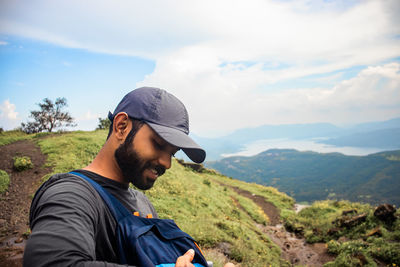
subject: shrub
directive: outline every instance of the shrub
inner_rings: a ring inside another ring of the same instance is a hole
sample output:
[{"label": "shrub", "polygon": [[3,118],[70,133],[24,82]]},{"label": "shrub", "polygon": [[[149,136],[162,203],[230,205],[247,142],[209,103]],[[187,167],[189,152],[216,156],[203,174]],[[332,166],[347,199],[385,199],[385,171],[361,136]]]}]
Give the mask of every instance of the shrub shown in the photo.
[{"label": "shrub", "polygon": [[393,264],[400,265],[400,244],[395,242],[389,242],[383,238],[372,238],[368,241],[372,242],[370,250],[371,253],[374,257],[384,261],[384,262]]},{"label": "shrub", "polygon": [[[400,245],[398,241],[400,234],[400,219],[396,220],[393,224],[389,225],[378,220],[373,214],[373,208],[368,205],[341,201],[337,202],[324,201],[319,203],[314,203],[313,208],[292,216],[287,216],[288,220],[284,225],[289,229],[295,230],[304,228],[304,235],[309,243],[322,240],[325,241],[331,240],[327,244],[328,252],[337,256],[335,260],[323,266],[377,266],[376,261],[382,262],[391,266],[396,266],[400,265]],[[342,212],[346,210],[357,210],[357,214],[363,213],[367,215],[365,220],[353,225],[346,227],[337,224],[352,217]],[[341,242],[334,239],[344,236],[347,242]],[[328,207],[323,206],[329,205],[338,209],[337,211],[333,211]],[[326,221],[322,220],[321,215],[330,218]],[[326,233],[325,230],[329,224],[331,228]],[[324,207],[320,211],[316,207]],[[316,230],[323,229],[320,231]]]},{"label": "shrub", "polygon": [[23,157],[14,157],[14,169],[17,171],[22,171],[33,168],[33,164],[30,158],[26,156],[21,156]]},{"label": "shrub", "polygon": [[327,243],[329,253],[338,255],[334,261],[327,264],[324,266],[376,266],[376,264],[371,256],[369,249],[369,244],[360,240],[356,240],[342,243],[332,240]]},{"label": "shrub", "polygon": [[10,181],[9,175],[4,170],[0,170],[0,193],[1,193],[5,192],[8,188]]},{"label": "shrub", "polygon": [[327,248],[329,253],[337,255],[340,253],[340,248],[341,244],[338,241],[334,240],[330,240],[327,244]]},{"label": "shrub", "polygon": [[209,179],[204,179],[203,181],[203,185],[204,184],[208,186],[211,186],[211,183]]}]

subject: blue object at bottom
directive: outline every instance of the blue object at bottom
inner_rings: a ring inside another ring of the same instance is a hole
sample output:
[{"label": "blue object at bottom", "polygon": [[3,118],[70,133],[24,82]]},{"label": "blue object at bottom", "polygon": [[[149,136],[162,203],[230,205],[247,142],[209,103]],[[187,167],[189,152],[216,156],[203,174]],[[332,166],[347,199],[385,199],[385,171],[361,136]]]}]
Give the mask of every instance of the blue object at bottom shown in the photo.
[{"label": "blue object at bottom", "polygon": [[[169,263],[167,264],[161,264],[155,266],[157,267],[174,267],[175,265],[175,263]],[[194,266],[197,267],[206,267],[198,263],[194,263]]]}]

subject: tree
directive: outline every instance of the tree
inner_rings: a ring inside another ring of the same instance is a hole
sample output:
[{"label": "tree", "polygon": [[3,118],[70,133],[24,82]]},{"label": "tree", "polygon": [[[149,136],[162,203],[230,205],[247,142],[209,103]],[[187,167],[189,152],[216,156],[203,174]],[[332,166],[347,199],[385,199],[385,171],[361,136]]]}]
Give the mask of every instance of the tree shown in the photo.
[{"label": "tree", "polygon": [[110,125],[111,125],[111,121],[107,118],[103,119],[101,118],[97,118],[99,119],[99,123],[96,129],[109,129]]},{"label": "tree", "polygon": [[74,119],[72,118],[68,112],[64,112],[63,108],[67,106],[67,102],[66,98],[57,98],[54,104],[49,98],[45,98],[42,103],[39,103],[40,110],[36,111],[31,111],[30,117],[34,119],[34,122],[21,123],[21,127],[24,132],[29,133],[36,133],[44,131],[51,132],[55,129],[64,126],[68,126],[75,127]]}]

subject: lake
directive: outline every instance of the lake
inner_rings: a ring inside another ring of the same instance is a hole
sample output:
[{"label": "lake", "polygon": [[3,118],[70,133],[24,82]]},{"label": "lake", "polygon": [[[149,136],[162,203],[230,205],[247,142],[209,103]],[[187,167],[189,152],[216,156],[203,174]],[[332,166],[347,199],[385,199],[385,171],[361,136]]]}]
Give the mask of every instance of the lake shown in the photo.
[{"label": "lake", "polygon": [[288,139],[265,139],[263,140],[259,140],[245,145],[243,150],[235,153],[227,154],[222,154],[223,157],[240,156],[253,156],[266,150],[271,149],[295,149],[299,151],[312,151],[316,152],[325,153],[338,152],[347,155],[363,156],[387,150],[388,149],[376,148],[350,147],[340,147],[321,143],[321,139],[296,140]]}]

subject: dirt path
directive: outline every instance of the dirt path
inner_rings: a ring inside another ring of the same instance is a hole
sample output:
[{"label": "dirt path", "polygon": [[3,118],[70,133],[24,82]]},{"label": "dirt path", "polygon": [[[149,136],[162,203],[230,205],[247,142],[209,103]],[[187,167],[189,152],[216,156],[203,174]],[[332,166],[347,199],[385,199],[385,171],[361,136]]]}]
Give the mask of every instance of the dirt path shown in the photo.
[{"label": "dirt path", "polygon": [[[24,235],[29,228],[28,222],[29,210],[33,194],[39,185],[43,176],[52,170],[49,168],[42,168],[45,162],[46,158],[41,152],[39,148],[32,141],[19,141],[8,145],[0,146],[0,169],[6,171],[10,177],[10,184],[8,190],[4,193],[0,195],[0,261],[2,266],[22,266],[22,260],[23,250],[25,242]],[[20,172],[13,170],[13,156],[26,156],[30,157],[34,165],[32,169]]]},{"label": "dirt path", "polygon": [[262,225],[256,225],[261,230],[276,244],[281,248],[282,254],[282,258],[294,265],[311,266],[323,266],[324,263],[334,260],[334,257],[328,254],[325,243],[307,244],[303,238],[298,238],[292,233],[286,231],[280,221],[280,212],[271,202],[266,201],[264,197],[253,194],[251,192],[232,186],[224,184],[224,186],[228,186],[234,190],[235,192],[252,200],[259,206],[270,219],[270,225],[266,226]]},{"label": "dirt path", "polygon": [[239,194],[252,200],[261,208],[268,217],[270,220],[270,225],[274,226],[280,223],[280,213],[278,209],[271,203],[266,201],[264,197],[253,194],[251,192],[241,189],[240,188],[231,186],[231,188]]}]

